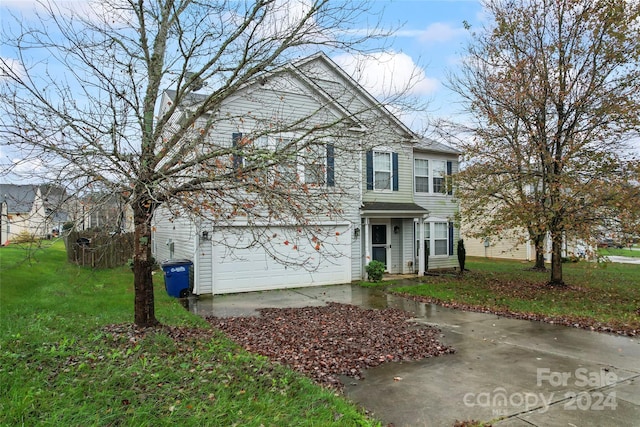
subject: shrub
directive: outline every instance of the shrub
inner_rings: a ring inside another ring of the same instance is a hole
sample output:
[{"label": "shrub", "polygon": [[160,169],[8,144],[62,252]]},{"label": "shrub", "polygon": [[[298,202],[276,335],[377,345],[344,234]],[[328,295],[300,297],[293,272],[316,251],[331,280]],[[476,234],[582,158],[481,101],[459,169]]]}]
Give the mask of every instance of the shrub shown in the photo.
[{"label": "shrub", "polygon": [[384,263],[376,260],[372,260],[366,267],[366,273],[367,271],[369,281],[374,282],[381,282],[385,268]]},{"label": "shrub", "polygon": [[463,239],[459,239],[461,240],[458,240],[457,249],[457,253],[460,269],[460,274],[463,274],[465,270],[466,254],[466,250],[465,248]]},{"label": "shrub", "polygon": [[12,243],[18,243],[16,244],[25,243],[33,243],[37,240],[34,234],[29,233],[27,230],[23,230],[17,235],[12,239]]}]

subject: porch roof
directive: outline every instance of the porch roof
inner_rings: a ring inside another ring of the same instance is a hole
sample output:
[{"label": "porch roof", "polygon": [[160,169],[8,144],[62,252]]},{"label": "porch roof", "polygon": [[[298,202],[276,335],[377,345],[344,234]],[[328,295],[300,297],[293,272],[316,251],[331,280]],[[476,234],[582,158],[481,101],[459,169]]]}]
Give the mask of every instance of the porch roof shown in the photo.
[{"label": "porch roof", "polygon": [[363,217],[384,217],[407,218],[422,217],[429,214],[428,210],[414,203],[402,203],[380,202],[364,202],[361,208],[360,212]]}]

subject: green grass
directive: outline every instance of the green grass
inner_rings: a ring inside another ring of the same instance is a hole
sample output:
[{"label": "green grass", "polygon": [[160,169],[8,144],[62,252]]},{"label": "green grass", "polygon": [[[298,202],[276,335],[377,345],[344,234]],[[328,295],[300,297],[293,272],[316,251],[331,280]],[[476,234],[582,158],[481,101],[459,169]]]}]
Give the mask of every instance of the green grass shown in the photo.
[{"label": "green grass", "polygon": [[[101,425],[148,426],[176,425],[265,426],[303,425],[310,426],[363,426],[380,424],[364,415],[363,411],[330,390],[319,387],[303,376],[243,350],[215,330],[175,341],[166,330],[158,330],[141,338],[124,333],[112,334],[106,325],[129,325],[133,319],[133,281],[131,272],[127,267],[105,270],[93,270],[67,264],[62,242],[56,242],[48,247],[33,251],[15,244],[0,249],[0,425],[86,426]],[[178,301],[165,295],[161,273],[155,276],[156,314],[161,323],[196,332],[209,328],[204,320],[186,311]]]},{"label": "green grass", "polygon": [[632,249],[628,248],[598,248],[598,256],[622,256],[629,257],[640,258],[640,249],[636,247],[636,248]]},{"label": "green grass", "polygon": [[475,258],[468,258],[466,266],[470,271],[462,277],[451,275],[423,278],[415,285],[399,287],[393,291],[427,298],[440,302],[481,307],[496,311],[511,312],[570,319],[574,319],[587,326],[602,326],[621,331],[640,330],[640,267],[636,265],[609,263],[592,263],[584,262],[563,264],[563,275],[567,286],[563,288],[551,288],[546,285],[549,279],[549,272],[538,272],[529,270],[532,264],[515,261]]},{"label": "green grass", "polygon": [[371,282],[367,281],[363,281],[357,282],[357,285],[365,288],[376,289],[386,289],[396,284],[396,280],[387,280],[389,281]]}]

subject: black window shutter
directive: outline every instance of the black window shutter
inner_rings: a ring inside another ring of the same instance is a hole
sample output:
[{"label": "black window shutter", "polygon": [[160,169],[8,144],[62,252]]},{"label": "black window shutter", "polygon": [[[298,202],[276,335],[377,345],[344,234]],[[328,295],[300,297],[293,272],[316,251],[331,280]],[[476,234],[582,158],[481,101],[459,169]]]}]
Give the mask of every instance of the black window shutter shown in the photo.
[{"label": "black window shutter", "polygon": [[232,142],[234,154],[233,155],[233,167],[236,172],[240,170],[242,166],[243,160],[241,155],[239,154],[241,151],[240,143],[242,139],[242,133],[232,133]]},{"label": "black window shutter", "polygon": [[454,254],[454,241],[453,243],[454,237],[454,226],[453,222],[449,222],[448,225],[448,236],[449,254],[450,256]]},{"label": "black window shutter", "polygon": [[447,160],[446,164],[447,182],[447,193],[448,195],[452,195],[453,191],[453,187],[451,178],[452,172],[452,162]]},{"label": "black window shutter", "polygon": [[399,170],[398,164],[399,162],[398,153],[392,153],[392,163],[393,185],[393,191],[398,191],[399,187],[399,179],[398,168]]},{"label": "black window shutter", "polygon": [[326,155],[327,167],[326,174],[327,174],[326,178],[327,186],[331,187],[335,186],[335,178],[334,155],[334,144],[327,144],[326,149]]},{"label": "black window shutter", "polygon": [[367,151],[366,156],[366,182],[367,190],[373,190],[373,151]]}]

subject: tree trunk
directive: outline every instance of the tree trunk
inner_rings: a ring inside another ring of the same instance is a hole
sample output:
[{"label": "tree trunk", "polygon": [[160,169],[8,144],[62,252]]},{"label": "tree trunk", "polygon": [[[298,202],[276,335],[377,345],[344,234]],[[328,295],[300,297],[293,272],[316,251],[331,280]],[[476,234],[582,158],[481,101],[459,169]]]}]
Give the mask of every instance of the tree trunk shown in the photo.
[{"label": "tree trunk", "polygon": [[134,307],[135,317],[135,324],[140,327],[152,327],[160,324],[155,317],[154,294],[152,271],[151,240],[151,223],[152,213],[150,201],[137,201],[134,205],[134,222],[135,226],[134,237],[134,250],[133,265],[135,297]]},{"label": "tree trunk", "polygon": [[536,249],[534,269],[539,270],[546,270],[544,251],[545,250],[540,250]]},{"label": "tree trunk", "polygon": [[539,270],[544,271],[546,270],[544,252],[544,241],[545,235],[539,235],[534,238],[535,258],[535,264],[533,268],[535,270]]},{"label": "tree trunk", "polygon": [[551,274],[551,278],[549,284],[551,286],[564,286],[563,276],[562,271],[562,233],[558,232],[552,234],[552,251]]}]

